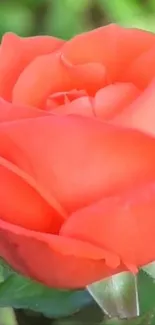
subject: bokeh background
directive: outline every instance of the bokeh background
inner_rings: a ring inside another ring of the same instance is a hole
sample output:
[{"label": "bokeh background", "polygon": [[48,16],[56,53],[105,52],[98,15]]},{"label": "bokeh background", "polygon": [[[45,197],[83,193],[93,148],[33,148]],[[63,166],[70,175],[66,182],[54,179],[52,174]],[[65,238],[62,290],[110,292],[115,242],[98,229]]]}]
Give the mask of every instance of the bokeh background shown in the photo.
[{"label": "bokeh background", "polygon": [[12,31],[22,36],[26,36],[40,34],[49,34],[67,39],[78,33],[112,22],[116,22],[122,25],[129,26],[133,26],[146,29],[151,31],[155,31],[155,0],[0,0],[0,38],[6,31]]}]

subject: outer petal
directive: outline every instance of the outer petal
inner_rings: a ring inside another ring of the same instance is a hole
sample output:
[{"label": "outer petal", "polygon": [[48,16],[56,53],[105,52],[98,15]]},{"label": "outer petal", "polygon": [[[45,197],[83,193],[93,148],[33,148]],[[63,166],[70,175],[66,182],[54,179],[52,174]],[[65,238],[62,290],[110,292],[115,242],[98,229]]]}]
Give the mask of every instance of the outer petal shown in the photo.
[{"label": "outer petal", "polygon": [[39,55],[50,53],[58,49],[64,42],[56,38],[49,36],[41,36],[26,38],[22,38],[12,33],[8,33],[4,35],[2,40],[0,52],[0,95],[7,100],[11,100],[13,87],[21,72],[22,72],[26,65]]},{"label": "outer petal", "polygon": [[0,180],[1,178],[0,187],[0,208],[1,218],[13,224],[20,225],[28,229],[39,231],[55,233],[59,231],[60,226],[64,220],[60,213],[48,204],[31,185],[26,182],[20,175],[20,171],[13,164],[2,158],[0,158]]},{"label": "outer petal", "polygon": [[112,123],[126,127],[135,128],[151,134],[155,136],[155,108],[154,110],[155,104],[155,80],[152,81],[152,82],[133,103],[129,105],[117,116],[112,120]]},{"label": "outer petal", "polygon": [[[52,287],[69,288],[75,288],[84,287],[88,284],[126,269],[123,265],[118,266],[119,259],[113,254],[111,254],[93,245],[79,240],[67,238],[60,236],[49,235],[31,231],[0,221],[0,255],[18,271],[37,280],[42,282],[47,285]],[[105,262],[105,257],[113,261],[114,265],[111,267],[107,266]]]},{"label": "outer petal", "polygon": [[155,35],[141,30],[131,29],[122,28],[116,25],[107,25],[109,26],[102,27],[86,33],[81,34],[75,37],[68,42],[66,42],[62,50],[64,57],[73,63],[77,64],[81,64],[89,62],[99,62],[103,64],[107,69],[110,83],[117,80],[121,76],[121,72],[131,63],[134,58],[139,56],[143,52],[153,46],[155,41]]},{"label": "outer petal", "polygon": [[3,122],[16,120],[26,118],[31,118],[48,115],[49,114],[48,111],[44,111],[34,107],[30,106],[23,105],[13,104],[4,100],[5,99],[0,98],[0,122]]},{"label": "outer petal", "polygon": [[21,120],[13,123],[2,123],[0,126],[0,154],[16,164],[34,180],[36,188],[41,189],[49,203],[55,198],[65,210],[69,212],[89,204],[105,195],[109,195],[146,181],[155,179],[155,139],[148,136],[140,132],[129,129],[121,129],[105,124],[97,119],[75,116],[49,116],[41,118]]},{"label": "outer petal", "polygon": [[101,248],[104,248],[118,254],[123,262],[129,267],[141,266],[153,261],[155,257],[155,182],[135,189],[122,195],[121,197],[112,197],[108,199],[104,199],[91,206],[85,208],[80,211],[75,212],[66,222],[63,226],[61,232],[62,235],[79,239],[89,242]]}]

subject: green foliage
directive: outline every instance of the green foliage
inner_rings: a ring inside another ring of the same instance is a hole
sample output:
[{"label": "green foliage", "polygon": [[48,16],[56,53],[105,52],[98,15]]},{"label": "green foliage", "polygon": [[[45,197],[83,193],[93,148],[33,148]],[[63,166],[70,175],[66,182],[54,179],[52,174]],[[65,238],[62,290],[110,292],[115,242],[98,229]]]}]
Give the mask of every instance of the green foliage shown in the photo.
[{"label": "green foliage", "polygon": [[[66,316],[72,314],[76,312],[81,308],[87,305],[91,302],[91,298],[86,291],[75,291],[63,290],[51,289],[43,285],[33,281],[27,278],[22,277],[12,270],[2,261],[0,267],[1,284],[0,285],[0,307],[6,307],[10,306],[14,308],[18,308],[29,309],[42,313],[50,317],[54,317],[54,318]],[[4,278],[4,281],[1,280]]]},{"label": "green foliage", "polygon": [[155,14],[155,4],[154,0],[152,1],[125,0],[99,0],[101,6],[103,10],[105,10],[110,20],[113,21],[117,22],[124,26],[132,26],[137,28],[141,28],[150,31],[155,31],[155,22],[154,18]]},{"label": "green foliage", "polygon": [[[154,300],[155,296],[155,283],[154,279],[155,275],[155,265],[153,264],[139,273],[137,280],[139,301],[141,316],[138,318],[127,320],[119,320],[115,318],[111,319],[104,318],[104,315],[99,307],[93,301],[87,291],[83,290],[76,290],[78,291],[52,289],[22,276],[13,271],[2,259],[0,262],[0,319],[6,315],[9,320],[10,309],[4,309],[4,307],[12,307],[18,310],[19,309],[33,310],[37,313],[42,313],[47,317],[56,319],[53,325],[65,325],[66,323],[72,325],[88,323],[93,325],[94,323],[100,325],[144,325],[153,325],[155,321],[155,304]],[[130,300],[129,296],[133,296],[135,291],[132,276],[124,274],[115,277],[115,284],[112,291],[111,282],[109,288],[109,282],[105,282],[105,288],[104,287],[104,282],[101,287],[104,294],[105,289],[105,299],[108,297],[107,303],[108,309],[113,309],[114,297],[115,297],[117,305],[121,302],[120,308],[128,310],[128,306],[125,306],[126,302],[126,295],[129,302]],[[122,298],[120,296],[122,291]]]},{"label": "green foliage", "polygon": [[[87,307],[78,313],[69,317],[60,319],[54,321],[54,325],[81,325],[85,324],[94,325],[154,325],[155,323],[155,283],[153,277],[149,275],[143,270],[138,274],[138,292],[140,308],[140,316],[135,318],[126,319],[114,318],[109,318],[106,316],[104,316],[96,305],[87,306]],[[118,286],[115,294],[118,295]],[[112,296],[115,295],[113,291]],[[128,292],[130,293],[130,287]],[[117,300],[116,303],[120,303]]]},{"label": "green foliage", "polygon": [[126,26],[133,26],[147,29],[148,30],[155,31],[155,22],[154,18],[155,14],[155,0],[77,0],[79,1],[71,0],[0,0],[0,35],[4,34],[7,31],[13,31],[22,36],[26,36],[38,34],[50,34],[67,39],[80,32],[89,30],[96,27],[107,24],[109,22],[116,22]]}]

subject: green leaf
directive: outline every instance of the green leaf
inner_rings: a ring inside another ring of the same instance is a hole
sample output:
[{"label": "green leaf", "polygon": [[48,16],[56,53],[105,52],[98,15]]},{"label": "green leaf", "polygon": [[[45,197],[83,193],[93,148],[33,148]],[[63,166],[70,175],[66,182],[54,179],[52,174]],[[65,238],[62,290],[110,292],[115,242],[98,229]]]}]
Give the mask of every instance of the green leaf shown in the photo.
[{"label": "green leaf", "polygon": [[141,270],[138,275],[138,289],[139,295],[140,309],[141,313],[147,313],[149,310],[154,309],[155,305],[155,282],[152,277],[143,270]]},{"label": "green leaf", "polygon": [[53,322],[52,321],[52,325],[91,325],[100,325],[100,324],[103,319],[103,314],[100,308],[94,303],[91,304],[91,305],[83,309],[74,315],[73,315],[69,317],[58,319]]},{"label": "green leaf", "polygon": [[39,283],[35,282],[28,278],[25,278],[12,271],[9,267],[2,262],[0,266],[1,275],[6,275],[5,280],[0,285],[0,307],[7,307],[9,306],[15,308],[29,309],[33,310],[37,312],[41,312],[47,316],[55,318],[60,317],[66,316],[72,314],[76,312],[83,307],[89,304],[92,300],[87,291],[77,290],[78,291],[62,290],[52,289],[45,286]]},{"label": "green leaf", "polygon": [[150,263],[142,268],[142,270],[155,280],[155,262],[151,262],[153,263]]},{"label": "green leaf", "polygon": [[111,1],[107,0],[99,0],[100,3],[104,10],[106,10],[107,14],[109,14],[110,18],[120,22],[126,24],[133,21],[133,18],[143,17],[145,12],[143,11],[143,7],[139,5],[137,1],[129,0],[115,0]]},{"label": "green leaf", "polygon": [[155,31],[155,27],[154,14],[148,13],[145,8],[145,7],[140,4],[141,3],[136,0],[111,0],[113,1],[107,0],[99,0],[99,2],[101,6],[106,13],[110,20],[111,21],[115,22],[127,27],[133,27],[143,29],[149,31]]}]

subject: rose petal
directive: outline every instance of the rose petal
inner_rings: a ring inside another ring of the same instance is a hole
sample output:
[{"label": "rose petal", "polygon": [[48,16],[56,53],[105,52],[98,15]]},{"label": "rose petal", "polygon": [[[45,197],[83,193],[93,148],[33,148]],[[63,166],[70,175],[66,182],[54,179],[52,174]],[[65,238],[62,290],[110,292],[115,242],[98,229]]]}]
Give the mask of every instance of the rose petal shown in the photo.
[{"label": "rose petal", "polygon": [[68,42],[66,42],[62,50],[64,57],[68,60],[74,64],[82,64],[90,62],[98,62],[103,64],[107,69],[109,77],[110,82],[116,81],[121,74],[132,61],[136,57],[149,48],[154,45],[155,39],[154,34],[140,30],[136,29],[130,29],[122,28],[116,25],[112,24],[107,26],[99,28],[89,32],[83,33],[75,37]]},{"label": "rose petal", "polygon": [[155,75],[155,47],[154,47],[143,53],[136,59],[133,62],[127,69],[123,75],[122,78],[123,81],[126,81],[134,83],[135,85],[141,89],[143,89],[148,86],[149,83],[151,82]]},{"label": "rose petal", "polygon": [[19,105],[17,104],[13,104],[4,100],[3,98],[0,98],[0,122],[3,122],[17,120],[25,118],[30,118],[48,115],[48,112],[35,108],[35,107]]},{"label": "rose petal", "polygon": [[68,114],[83,116],[88,116],[93,117],[95,116],[94,112],[93,103],[93,98],[87,96],[83,96],[83,97],[77,99],[68,104],[59,106],[51,111],[53,112],[51,113],[58,115],[70,115]]},{"label": "rose petal", "polygon": [[[43,283],[51,287],[70,288],[75,288],[84,287],[88,284],[126,269],[124,265],[117,266],[114,262],[119,260],[112,254],[91,244],[79,240],[67,238],[61,236],[57,236],[35,232],[0,221],[0,255],[13,267],[18,271]],[[108,267],[105,262],[105,257],[110,260],[115,264],[115,268]]]},{"label": "rose petal", "polygon": [[102,88],[106,83],[107,81],[107,76],[106,69],[103,64],[91,62],[86,64],[73,65],[68,61],[67,61],[63,55],[62,54],[61,58],[64,65],[68,70],[68,72],[73,84],[74,84],[76,89],[82,89],[86,90],[89,95],[94,95],[98,89]]},{"label": "rose petal", "polygon": [[155,108],[154,110],[155,104],[155,80],[153,80],[153,81],[142,93],[132,104],[127,106],[121,113],[121,114],[116,116],[112,121],[114,124],[126,127],[135,128],[139,130],[141,130],[150,134],[155,135]]},{"label": "rose petal", "polygon": [[60,54],[52,54],[48,55],[44,55],[40,56],[28,65],[27,67],[20,76],[14,88],[13,93],[13,103],[17,103],[35,106],[43,108],[48,97],[53,93],[61,91],[69,91],[71,88],[71,84],[66,67],[63,64],[60,58]]},{"label": "rose petal", "polygon": [[64,43],[62,40],[49,36],[41,36],[26,38],[22,38],[12,33],[8,33],[3,36],[1,45],[0,54],[0,96],[7,100],[11,101],[13,87],[21,72],[22,72],[26,65],[39,55],[53,52],[57,49]]},{"label": "rose petal", "polygon": [[133,84],[129,83],[117,83],[108,86],[99,90],[95,96],[94,109],[96,116],[102,118],[106,120],[110,119],[116,116],[128,105],[134,100],[136,99],[140,92],[139,91]]},{"label": "rose petal", "polygon": [[90,118],[75,116],[52,116],[40,118],[16,121],[12,123],[2,123],[0,126],[0,154],[31,176],[35,183],[37,188],[41,189],[49,203],[54,198],[65,210],[69,212],[89,204],[105,195],[109,195],[144,182],[155,179],[155,139],[135,130],[118,128],[109,125],[94,119]]},{"label": "rose petal", "polygon": [[77,89],[66,92],[58,92],[49,96],[46,103],[46,109],[49,110],[54,109],[52,108],[60,107],[62,105],[67,104],[73,101],[78,98],[81,98],[83,96],[87,96],[87,94],[85,90],[75,90]]},{"label": "rose petal", "polygon": [[155,247],[154,243],[155,233],[155,183],[151,183],[139,188],[135,188],[119,197],[113,197],[103,200],[74,213],[63,225],[60,233],[61,235],[89,242],[101,248],[104,248],[116,254],[120,257],[124,264],[130,265],[141,266],[147,264],[155,260]]},{"label": "rose petal", "polygon": [[27,67],[20,76],[14,88],[13,93],[13,103],[20,103],[39,107],[46,108],[46,101],[50,95],[60,92],[65,92],[70,91],[74,89],[85,90],[92,95],[99,88],[104,87],[106,76],[105,68],[100,64],[93,64],[93,63],[84,65],[74,66],[63,59],[62,55],[58,54],[46,55],[39,57],[30,64]]},{"label": "rose petal", "polygon": [[19,225],[32,230],[55,233],[59,231],[60,225],[62,224],[63,220],[62,216],[60,215],[49,205],[43,199],[35,190],[35,189],[26,183],[16,172],[16,168],[14,166],[4,159],[0,158],[0,180],[1,178],[0,187],[0,211],[1,219],[6,220],[12,224]]}]

